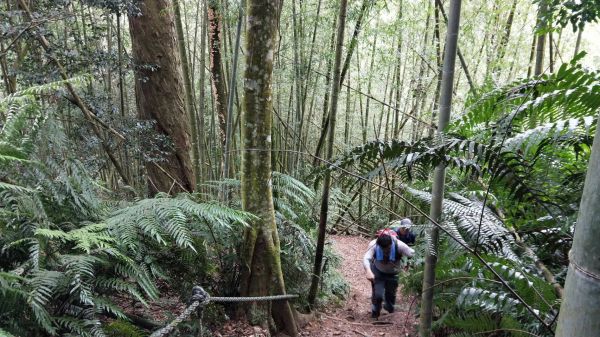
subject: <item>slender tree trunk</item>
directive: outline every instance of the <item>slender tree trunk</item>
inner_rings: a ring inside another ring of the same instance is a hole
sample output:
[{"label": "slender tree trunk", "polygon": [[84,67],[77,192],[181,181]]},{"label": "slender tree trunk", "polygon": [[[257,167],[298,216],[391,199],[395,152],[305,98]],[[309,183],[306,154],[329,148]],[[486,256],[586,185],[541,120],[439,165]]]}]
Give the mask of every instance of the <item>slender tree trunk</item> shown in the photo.
[{"label": "slender tree trunk", "polygon": [[[301,46],[301,36],[299,33],[300,28],[298,23],[297,16],[302,13],[297,13],[296,8],[296,1],[292,0],[292,21],[294,66],[293,64],[294,71],[295,89],[294,93],[295,111],[294,130],[297,135],[302,135],[302,125],[304,112],[303,87],[303,75],[301,69],[302,62],[300,50]],[[291,169],[297,167],[297,161],[298,155],[295,153],[291,153]],[[297,139],[293,148],[299,151],[301,139]]]},{"label": "slender tree trunk", "polygon": [[125,106],[124,79],[122,59],[123,51],[122,41],[121,22],[121,14],[117,12],[117,36],[118,60],[119,82],[119,92],[120,112],[122,117],[126,116],[125,115]]},{"label": "slender tree trunk", "polygon": [[236,38],[233,55],[231,76],[230,81],[230,87],[227,106],[227,110],[226,133],[224,162],[223,177],[232,177],[232,172],[230,172],[230,161],[233,156],[229,153],[231,146],[233,134],[233,129],[232,125],[234,96],[236,92],[237,74],[238,62],[240,45],[242,21],[243,19],[243,10],[244,2],[240,3],[238,15],[238,20],[236,28]]},{"label": "slender tree trunk", "polygon": [[362,28],[362,24],[366,13],[368,12],[369,6],[372,2],[372,0],[364,0],[359,11],[359,14],[348,49],[346,57],[342,68],[341,77],[341,83],[343,83],[347,72],[355,49],[358,43],[358,36],[360,33]]},{"label": "slender tree trunk", "polygon": [[578,32],[575,47],[573,57],[575,57],[579,52],[579,51],[581,40],[582,35],[583,31],[584,28],[582,27],[578,29]]},{"label": "slender tree trunk", "polygon": [[[208,22],[206,2],[203,2],[201,18],[200,57],[199,71],[200,71],[198,82],[197,123],[199,131],[197,143],[198,149],[198,160],[200,164],[198,172],[198,178],[197,185],[200,186],[204,181],[205,176],[204,163],[204,157],[208,160],[210,159],[209,153],[206,148],[204,135],[205,133],[205,119],[206,109],[205,96],[206,98],[205,89],[206,59],[206,42]],[[211,172],[208,169],[207,172]]]},{"label": "slender tree trunk", "polygon": [[[441,90],[442,76],[443,73],[442,68],[442,62],[443,56],[441,50],[440,31],[439,6],[438,2],[434,0],[435,5],[434,16],[435,23],[434,32],[434,37],[436,52],[436,68],[437,74],[436,87],[435,92],[433,97],[432,112],[431,124],[435,123],[438,108],[440,91]],[[434,133],[434,129],[429,127],[428,132],[428,137],[433,137]]]},{"label": "slender tree trunk", "polygon": [[184,107],[184,83],[181,72],[181,60],[178,50],[174,18],[173,14],[170,9],[172,2],[164,0],[154,0],[139,2],[142,15],[129,17],[130,32],[132,41],[133,56],[139,65],[153,64],[158,66],[156,70],[140,70],[136,75],[136,98],[139,116],[143,119],[154,121],[157,132],[171,138],[173,145],[172,152],[166,156],[165,161],[145,163],[148,173],[148,183],[151,194],[158,192],[165,192],[174,193],[182,191],[193,191],[195,183],[190,155],[190,134],[189,127],[186,123],[189,119]]},{"label": "slender tree trunk", "polygon": [[367,136],[369,124],[370,100],[372,86],[375,55],[376,48],[377,44],[377,29],[375,35],[372,47],[371,54],[369,69],[369,74],[367,86],[367,96],[365,104],[365,116],[364,123],[362,131],[362,139],[363,143],[367,143]]},{"label": "slender tree trunk", "polygon": [[[309,57],[307,65],[306,78],[303,90],[302,89],[303,95],[303,106],[307,98],[308,88],[309,83],[312,76],[312,71],[313,57],[317,33],[318,28],[320,20],[320,15],[322,0],[318,0],[317,11],[315,15],[315,23],[313,28],[311,44],[309,52]],[[309,121],[310,123],[310,118]]]},{"label": "slender tree trunk", "polygon": [[[340,85],[344,82],[346,74],[349,68],[353,53],[356,47],[358,40],[358,36],[361,30],[363,20],[366,13],[369,7],[372,2],[371,0],[364,0],[361,6],[355,27],[347,52],[343,67],[341,71]],[[327,135],[330,122],[328,118],[325,122],[324,127],[321,132],[321,136],[320,136],[316,151],[316,157],[320,156],[321,151],[324,143],[325,137]]]},{"label": "slender tree trunk", "polygon": [[549,32],[548,35],[548,41],[549,61],[549,72],[552,73],[554,72],[554,56],[553,43],[553,39],[552,32]]},{"label": "slender tree trunk", "polygon": [[193,167],[194,174],[196,183],[200,181],[200,172],[199,149],[197,145],[198,136],[198,132],[193,104],[193,97],[191,76],[185,41],[185,37],[182,22],[180,0],[173,0],[174,12],[180,58],[182,63],[182,68],[185,93],[185,107],[191,126],[191,140]]},{"label": "slender tree trunk", "polygon": [[[538,76],[542,74],[543,70],[543,62],[545,49],[545,45],[546,33],[538,33],[537,38],[535,60],[534,76]],[[544,16],[547,10],[547,5],[545,1],[541,1],[538,13],[537,25],[538,29],[543,29],[545,26],[544,20]]]},{"label": "slender tree trunk", "polygon": [[[329,115],[329,127],[326,160],[330,160],[333,155],[333,148],[335,137],[335,127],[337,106],[341,83],[341,62],[346,18],[347,4],[347,0],[340,0],[340,4],[338,20],[337,38],[331,94],[331,107]],[[331,178],[331,173],[327,170],[323,182],[323,190],[321,202],[318,236],[316,248],[312,279],[308,297],[309,306],[314,307],[321,277],[321,273],[326,229],[328,212],[328,206]]]},{"label": "slender tree trunk", "polygon": [[[245,232],[245,237],[242,255],[242,272],[240,293],[244,296],[262,296],[274,294],[286,294],[280,259],[280,244],[276,225],[271,185],[272,177],[271,158],[272,98],[271,89],[274,51],[277,37],[276,33],[278,0],[249,0],[247,10],[248,16],[246,46],[246,63],[244,93],[244,106],[242,128],[243,149],[242,166],[242,205],[244,210],[252,213],[258,217]],[[288,335],[297,336],[297,329],[291,305],[285,301],[255,303],[246,308],[250,322],[267,325],[271,316],[278,328],[285,330]]]},{"label": "slender tree trunk", "polygon": [[[106,43],[107,43],[106,47],[108,54],[112,54],[113,50],[112,31],[112,16],[109,10],[105,11],[106,21],[106,30],[107,28],[106,37]],[[112,66],[108,66],[106,73],[106,92],[110,103],[112,106]]]},{"label": "slender tree trunk", "polygon": [[530,51],[530,55],[528,64],[527,77],[529,78],[531,75],[533,68],[534,64],[534,60],[536,47],[536,42],[537,40],[535,34],[532,39],[532,42]]},{"label": "slender tree trunk", "polygon": [[210,65],[212,92],[215,111],[217,115],[219,123],[219,135],[220,145],[225,146],[226,138],[226,97],[225,76],[223,70],[223,65],[221,48],[222,32],[222,20],[218,0],[208,0],[208,6],[209,46]]},{"label": "slender tree trunk", "polygon": [[348,78],[346,90],[346,101],[344,127],[344,143],[347,147],[349,145],[350,129],[350,117],[352,112],[350,107],[351,103],[351,97],[350,93],[351,79],[350,75],[348,75]]},{"label": "slender tree trunk", "polygon": [[565,284],[564,293],[557,324],[556,337],[576,336],[581,337],[594,337],[600,335],[600,304],[600,245],[598,245],[600,238],[600,192],[597,188],[600,184],[600,128],[597,127],[588,168],[572,247],[569,256],[570,263]]},{"label": "slender tree trunk", "polygon": [[[461,51],[457,46],[457,54],[458,54],[461,66],[462,67],[466,77],[471,90],[471,91],[476,92],[475,88],[474,83],[470,75],[469,71]],[[438,2],[438,7],[446,23],[448,23],[448,20],[445,13],[441,0],[434,0]]]},{"label": "slender tree trunk", "polygon": [[[439,136],[448,124],[450,117],[452,98],[452,94],[459,28],[461,0],[451,0],[450,5],[450,16],[446,38],[445,54],[442,81],[440,101],[440,111],[437,131]],[[429,337],[431,334],[431,324],[433,316],[433,293],[435,281],[435,269],[438,257],[439,228],[433,227],[430,231],[430,246],[427,251],[424,270],[422,300],[420,319],[419,337]],[[441,215],[444,192],[445,170],[445,165],[438,165],[435,170],[433,180],[432,195],[432,199],[430,211],[430,217],[438,222]]]},{"label": "slender tree trunk", "polygon": [[[316,147],[315,154],[315,158],[313,161],[313,166],[317,166],[319,163],[319,159],[322,148],[323,143],[325,139],[327,133],[326,131],[328,123],[329,101],[329,89],[327,89],[325,93],[323,104],[323,112],[321,126],[321,130],[319,138]],[[328,59],[327,68],[325,82],[325,87],[329,88],[333,63],[331,58]],[[334,52],[333,51],[335,46],[335,37],[337,20],[337,16],[333,21],[333,25],[331,37],[330,42],[330,51]]]},{"label": "slender tree trunk", "polygon": [[503,60],[510,37],[512,26],[517,5],[517,0],[513,0],[506,22],[504,26],[504,32],[498,46],[497,58],[495,66],[493,71],[497,73],[500,69],[500,65],[499,63]]}]

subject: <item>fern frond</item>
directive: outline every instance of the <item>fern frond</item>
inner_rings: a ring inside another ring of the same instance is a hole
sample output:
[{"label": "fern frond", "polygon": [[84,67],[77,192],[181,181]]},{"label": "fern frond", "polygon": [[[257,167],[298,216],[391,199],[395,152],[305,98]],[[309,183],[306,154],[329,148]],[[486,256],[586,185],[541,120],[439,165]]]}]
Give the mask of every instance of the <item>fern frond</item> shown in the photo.
[{"label": "fern frond", "polygon": [[[448,231],[454,234],[460,242],[465,243],[468,241],[474,244],[478,238],[477,244],[485,250],[505,257],[514,261],[519,259],[512,250],[514,243],[514,239],[501,221],[486,207],[484,208],[482,203],[477,201],[472,201],[454,193],[450,195],[454,200],[445,198],[441,207],[446,219],[443,224]],[[432,203],[432,197],[430,193],[418,190],[408,187],[403,187],[407,192],[418,199],[427,203]]]},{"label": "fern frond", "polygon": [[489,313],[508,313],[513,312],[515,307],[519,306],[520,302],[511,298],[506,292],[496,292],[474,287],[467,287],[462,290],[457,299],[456,302],[459,307],[475,307],[483,310]]},{"label": "fern frond", "polygon": [[533,127],[549,122],[594,115],[600,105],[600,77],[597,72],[587,70],[577,63],[577,58],[571,62],[563,64],[556,72],[533,79],[518,80],[514,82],[486,93],[475,101],[467,104],[467,111],[450,124],[450,130],[469,136],[486,129],[490,130],[497,127],[505,131],[509,121],[513,130],[520,130],[524,126]]},{"label": "fern frond", "polygon": [[68,83],[76,87],[82,86],[87,83],[91,80],[93,80],[93,76],[90,74],[80,74],[82,75],[75,76],[65,80],[61,80],[38,85],[32,86],[16,92],[11,94],[4,98],[0,99],[0,106],[14,102],[16,98],[17,99],[21,97],[33,97],[42,95],[47,94],[51,94],[63,89],[64,85]]},{"label": "fern frond", "polygon": [[104,313],[108,313],[111,315],[120,319],[127,319],[127,317],[121,308],[113,303],[112,301],[107,298],[103,297],[96,297],[94,300],[94,305],[96,312],[100,314]]},{"label": "fern frond", "polygon": [[521,150],[529,154],[531,149],[535,149],[535,145],[539,144],[544,141],[551,140],[557,140],[558,137],[570,139],[577,135],[590,135],[590,132],[593,132],[597,122],[597,116],[584,116],[580,118],[573,118],[545,124],[534,128],[526,130],[506,140],[503,147],[507,150],[514,151]]},{"label": "fern frond", "polygon": [[52,298],[52,294],[62,278],[63,278],[63,274],[56,271],[44,270],[40,270],[33,274],[33,278],[28,280],[29,285],[32,289],[29,294],[28,301],[29,306],[33,313],[36,321],[49,333],[54,334],[56,330],[52,323],[53,319],[46,309],[46,307]]}]

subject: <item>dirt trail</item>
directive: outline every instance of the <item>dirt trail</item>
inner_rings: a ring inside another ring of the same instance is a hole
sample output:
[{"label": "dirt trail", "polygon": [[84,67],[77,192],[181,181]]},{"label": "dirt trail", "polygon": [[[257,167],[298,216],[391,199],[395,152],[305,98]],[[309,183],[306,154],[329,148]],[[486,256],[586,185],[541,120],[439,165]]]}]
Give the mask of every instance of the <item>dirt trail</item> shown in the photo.
[{"label": "dirt trail", "polygon": [[389,315],[384,309],[378,320],[370,318],[370,310],[371,284],[366,280],[362,263],[362,257],[367,247],[369,240],[361,237],[343,236],[328,236],[329,240],[333,241],[335,249],[343,259],[340,269],[350,287],[350,293],[342,307],[327,309],[321,313],[319,318],[314,320],[302,329],[301,335],[306,336],[416,336],[414,327],[417,321],[413,314],[409,312],[412,300],[401,293],[399,288],[396,303],[401,309]]}]

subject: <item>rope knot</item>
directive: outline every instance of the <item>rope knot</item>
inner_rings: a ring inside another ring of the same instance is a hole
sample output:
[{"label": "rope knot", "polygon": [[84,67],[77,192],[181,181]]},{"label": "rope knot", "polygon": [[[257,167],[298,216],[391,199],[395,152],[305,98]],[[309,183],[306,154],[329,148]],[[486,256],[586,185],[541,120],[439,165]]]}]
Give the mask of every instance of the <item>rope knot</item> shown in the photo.
[{"label": "rope knot", "polygon": [[200,286],[194,286],[192,290],[192,295],[190,299],[190,303],[196,302],[197,301],[201,303],[208,302],[209,298],[209,294]]}]

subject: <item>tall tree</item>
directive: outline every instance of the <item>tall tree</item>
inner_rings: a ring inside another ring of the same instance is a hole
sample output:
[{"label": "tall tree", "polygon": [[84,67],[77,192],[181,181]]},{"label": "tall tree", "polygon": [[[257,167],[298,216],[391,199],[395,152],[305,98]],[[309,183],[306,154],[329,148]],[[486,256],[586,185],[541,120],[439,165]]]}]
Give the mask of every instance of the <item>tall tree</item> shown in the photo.
[{"label": "tall tree", "polygon": [[539,5],[538,15],[537,20],[537,36],[535,57],[535,61],[534,76],[542,75],[543,69],[543,62],[545,49],[546,33],[544,30],[546,25],[545,22],[546,22],[547,2],[542,0]]},{"label": "tall tree", "polygon": [[[271,157],[272,135],[271,137],[273,107],[272,102],[272,80],[274,49],[277,44],[276,32],[278,17],[277,12],[279,0],[249,0],[247,5],[246,66],[244,78],[244,94],[242,124],[242,172],[241,189],[243,209],[254,214],[257,218],[245,232],[244,245],[241,258],[242,262],[242,275],[240,285],[240,293],[244,296],[260,296],[274,294],[286,294],[281,266],[280,253],[280,245],[275,218],[271,184],[272,178]],[[290,335],[297,335],[297,329],[291,306],[286,300],[270,304],[264,302],[260,304],[254,303],[247,308],[248,317],[254,324],[268,325],[272,316],[276,326],[284,330]]]},{"label": "tall tree", "polygon": [[[329,127],[326,157],[328,161],[332,158],[335,132],[335,127],[337,107],[341,83],[341,55],[343,46],[347,6],[347,0],[341,0],[338,18],[337,38],[331,94],[331,106],[329,114]],[[330,171],[326,171],[323,183],[323,190],[320,209],[320,214],[318,234],[311,284],[308,297],[309,305],[314,306],[321,276],[321,269],[323,257],[325,236],[328,213],[328,207],[331,177]]]},{"label": "tall tree", "polygon": [[187,52],[181,12],[181,4],[180,0],[174,0],[173,2],[178,43],[183,75],[185,94],[185,106],[190,122],[192,137],[191,142],[193,157],[193,168],[195,177],[195,181],[200,181],[200,162],[199,147],[197,146],[198,136],[198,129],[195,116],[193,92],[190,68]]},{"label": "tall tree", "polygon": [[209,43],[209,54],[211,78],[212,89],[215,111],[218,117],[219,125],[219,139],[224,147],[227,132],[226,121],[226,99],[227,99],[225,83],[225,76],[223,68],[221,40],[222,40],[222,18],[218,0],[208,0],[208,11]]},{"label": "tall tree", "polygon": [[167,0],[157,0],[153,1],[142,1],[138,4],[142,15],[129,15],[129,22],[133,54],[136,63],[139,67],[136,77],[136,99],[139,117],[143,119],[154,121],[157,132],[168,137],[172,142],[172,148],[162,161],[149,161],[146,165],[148,176],[148,186],[151,194],[158,192],[165,192],[174,193],[182,191],[193,191],[195,182],[190,155],[190,134],[187,116],[184,105],[184,83],[181,70],[181,62],[176,37],[174,16],[171,9],[172,3]]},{"label": "tall tree", "polygon": [[556,333],[556,337],[574,336],[583,337],[600,336],[600,330],[600,282],[600,237],[600,192],[597,188],[600,184],[600,128],[597,127],[584,186],[573,243],[569,256],[570,263],[567,274],[564,291],[564,297],[560,309]]},{"label": "tall tree", "polygon": [[[452,0],[450,3],[450,9],[444,56],[444,61],[439,105],[440,109],[437,130],[438,135],[443,132],[448,124],[450,117],[454,78],[455,62],[456,58],[460,16],[461,0]],[[431,334],[431,327],[433,308],[433,293],[435,281],[435,269],[437,261],[439,230],[436,226],[430,230],[430,246],[427,251],[424,270],[422,300],[419,333],[419,337],[429,337]],[[432,193],[432,199],[430,211],[430,217],[436,221],[439,221],[441,215],[444,192],[445,173],[445,166],[442,163],[435,168],[433,180]]]},{"label": "tall tree", "polygon": [[[353,33],[352,37],[350,41],[345,59],[343,66],[341,70],[340,81],[340,85],[344,82],[346,74],[349,68],[351,59],[355,49],[358,42],[358,36],[360,33],[365,14],[366,14],[372,1],[368,0],[364,0],[361,6],[355,27]],[[328,134],[328,130],[330,123],[330,117],[328,117],[324,122],[319,139],[315,153],[316,158],[320,156],[325,139],[326,135]]]}]

